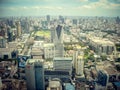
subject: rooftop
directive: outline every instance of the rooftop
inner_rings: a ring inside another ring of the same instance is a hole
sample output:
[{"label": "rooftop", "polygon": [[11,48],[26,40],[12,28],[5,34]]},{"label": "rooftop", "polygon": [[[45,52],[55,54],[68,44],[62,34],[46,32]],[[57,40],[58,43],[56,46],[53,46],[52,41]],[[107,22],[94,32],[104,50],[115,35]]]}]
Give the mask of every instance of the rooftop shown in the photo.
[{"label": "rooftop", "polygon": [[59,59],[60,61],[63,60],[71,61],[72,59],[72,57],[56,57],[53,59],[58,61]]},{"label": "rooftop", "polygon": [[49,87],[60,87],[61,85],[59,81],[50,81],[49,83]]}]

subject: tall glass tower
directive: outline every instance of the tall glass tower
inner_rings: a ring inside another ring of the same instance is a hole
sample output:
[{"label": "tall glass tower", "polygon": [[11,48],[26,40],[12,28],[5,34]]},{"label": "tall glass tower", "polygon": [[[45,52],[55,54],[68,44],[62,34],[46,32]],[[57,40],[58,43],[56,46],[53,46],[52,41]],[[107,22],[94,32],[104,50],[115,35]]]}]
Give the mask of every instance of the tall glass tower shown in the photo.
[{"label": "tall glass tower", "polygon": [[26,70],[25,68],[26,72],[25,70],[26,75],[27,89],[28,90],[45,90],[44,74],[44,70],[43,63],[41,60],[31,59],[29,59],[26,63]]}]

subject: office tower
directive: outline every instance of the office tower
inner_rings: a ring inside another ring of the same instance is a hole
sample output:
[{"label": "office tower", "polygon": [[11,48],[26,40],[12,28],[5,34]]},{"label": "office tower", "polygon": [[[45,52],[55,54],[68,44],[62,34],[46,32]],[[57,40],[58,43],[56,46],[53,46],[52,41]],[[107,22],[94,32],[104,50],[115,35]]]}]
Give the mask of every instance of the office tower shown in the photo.
[{"label": "office tower", "polygon": [[120,23],[120,19],[118,15],[116,18],[116,23],[119,24]]},{"label": "office tower", "polygon": [[54,43],[55,48],[55,52],[54,53],[55,57],[63,57],[64,55],[64,51],[63,38],[63,30],[61,25],[59,25],[56,27],[56,31],[54,28],[51,30],[51,42]]},{"label": "office tower", "polygon": [[19,37],[22,33],[21,29],[21,25],[19,21],[16,22],[17,30],[17,37]]},{"label": "office tower", "polygon": [[55,50],[54,45],[53,43],[48,43],[43,45],[44,49],[44,57],[45,59],[49,58],[53,58],[54,56],[54,48]]},{"label": "office tower", "polygon": [[63,30],[61,25],[58,25],[56,28],[55,32],[54,35],[55,33],[54,37],[55,37],[53,41],[55,45],[55,57],[63,57],[64,55],[64,51],[63,38]]},{"label": "office tower", "polygon": [[79,76],[77,77],[82,76],[84,76],[83,70],[84,68],[84,62],[83,58],[84,56],[83,55],[79,55],[77,59],[76,66],[76,77]]},{"label": "office tower", "polygon": [[54,53],[55,57],[64,57],[64,48],[63,44],[59,43],[61,44],[55,44],[55,52]]},{"label": "office tower", "polygon": [[74,51],[73,56],[73,67],[76,68],[76,64],[78,55],[78,51],[76,51],[78,50]]},{"label": "office tower", "polygon": [[77,19],[73,19],[73,24],[76,25],[77,25]]},{"label": "office tower", "polygon": [[64,20],[63,15],[62,17],[60,14],[59,19],[62,25],[64,22]]},{"label": "office tower", "polygon": [[28,33],[29,33],[30,29],[30,24],[28,20],[29,19],[26,19],[25,24],[25,32]]},{"label": "office tower", "polygon": [[6,43],[7,43],[6,39],[0,36],[0,48],[5,48],[6,47]]},{"label": "office tower", "polygon": [[13,41],[13,31],[12,30],[8,30],[7,34],[8,32],[8,42],[9,42]]},{"label": "office tower", "polygon": [[55,28],[57,29],[53,28],[51,30],[51,42],[55,43],[55,44],[59,43],[63,43],[63,29],[61,25],[59,25]]},{"label": "office tower", "polygon": [[25,71],[26,75],[27,89],[28,90],[45,90],[44,74],[44,70],[43,63],[41,60],[31,59],[29,59],[26,63]]},{"label": "office tower", "polygon": [[72,58],[68,57],[55,57],[53,60],[53,66],[55,70],[69,71],[71,74],[72,70]]},{"label": "office tower", "polygon": [[55,38],[55,29],[53,27],[51,30],[51,43],[53,43]]},{"label": "office tower", "polygon": [[48,15],[46,16],[47,22],[50,22],[50,15]]},{"label": "office tower", "polygon": [[54,43],[63,43],[63,29],[61,25],[58,25],[56,28],[55,32],[55,36]]}]

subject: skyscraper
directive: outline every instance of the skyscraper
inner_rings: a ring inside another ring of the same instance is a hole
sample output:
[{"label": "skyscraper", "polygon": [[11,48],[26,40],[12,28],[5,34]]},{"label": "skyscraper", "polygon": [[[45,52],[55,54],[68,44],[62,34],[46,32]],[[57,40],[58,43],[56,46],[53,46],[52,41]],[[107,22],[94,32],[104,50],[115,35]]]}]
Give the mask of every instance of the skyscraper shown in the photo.
[{"label": "skyscraper", "polygon": [[22,33],[21,29],[21,25],[19,21],[16,22],[17,30],[17,37],[19,37]]},{"label": "skyscraper", "polygon": [[76,71],[76,78],[83,77],[84,75],[83,71],[84,67],[84,61],[83,57],[85,57],[83,55],[79,55],[76,62],[76,69],[75,67]]},{"label": "skyscraper", "polygon": [[54,37],[53,41],[55,46],[55,57],[63,57],[64,55],[64,51],[63,38],[63,30],[61,25],[58,25],[56,28],[55,32],[52,33],[54,33]]},{"label": "skyscraper", "polygon": [[53,28],[51,28],[51,43],[53,43],[55,38],[55,29]]},{"label": "skyscraper", "polygon": [[63,43],[63,29],[61,25],[59,25],[56,27],[55,34],[55,43]]},{"label": "skyscraper", "polygon": [[29,59],[26,63],[26,69],[25,67],[26,72],[25,70],[26,75],[27,89],[30,90],[45,90],[44,74],[44,70],[43,63],[41,60],[31,59]]},{"label": "skyscraper", "polygon": [[50,15],[48,15],[46,16],[47,22],[50,22]]},{"label": "skyscraper", "polygon": [[7,43],[6,39],[0,36],[0,48],[5,48],[6,47],[6,43]]}]

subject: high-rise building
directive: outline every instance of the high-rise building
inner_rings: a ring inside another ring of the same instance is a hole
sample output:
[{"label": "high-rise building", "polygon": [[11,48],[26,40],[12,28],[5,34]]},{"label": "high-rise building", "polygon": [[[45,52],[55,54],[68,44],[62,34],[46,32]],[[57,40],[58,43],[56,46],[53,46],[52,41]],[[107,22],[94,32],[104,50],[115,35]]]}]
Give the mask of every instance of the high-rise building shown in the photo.
[{"label": "high-rise building", "polygon": [[50,58],[54,58],[54,44],[52,43],[48,43],[43,45],[44,49],[44,57],[45,59]]},{"label": "high-rise building", "polygon": [[78,50],[74,51],[73,56],[73,67],[76,68],[76,64],[78,55],[78,51],[76,51]]},{"label": "high-rise building", "polygon": [[63,57],[64,55],[64,51],[63,38],[63,30],[61,25],[58,25],[56,28],[55,33],[54,31],[55,36],[54,34],[55,39],[54,37],[53,41],[55,45],[55,57]]},{"label": "high-rise building", "polygon": [[48,15],[46,16],[47,22],[50,22],[50,15]]},{"label": "high-rise building", "polygon": [[63,43],[63,29],[61,25],[58,25],[56,28],[55,32],[55,36],[54,43]]},{"label": "high-rise building", "polygon": [[19,21],[16,22],[17,30],[17,37],[18,37],[22,34],[21,25]]},{"label": "high-rise building", "polygon": [[54,53],[55,57],[64,57],[64,48],[63,44],[59,43],[61,44],[55,44],[55,52]]},{"label": "high-rise building", "polygon": [[53,43],[55,38],[55,29],[53,27],[51,30],[51,43]]},{"label": "high-rise building", "polygon": [[59,25],[55,28],[57,29],[53,28],[51,30],[51,42],[55,43],[55,44],[59,43],[63,43],[63,29],[61,25]]},{"label": "high-rise building", "polygon": [[63,25],[64,21],[64,17],[60,15],[59,18],[59,20]]},{"label": "high-rise building", "polygon": [[77,19],[73,19],[73,24],[77,25]]},{"label": "high-rise building", "polygon": [[30,90],[45,90],[44,74],[43,60],[42,62],[42,60],[30,59],[28,61],[27,59],[25,70],[26,75],[27,89]]},{"label": "high-rise building", "polygon": [[5,48],[6,47],[6,43],[7,43],[6,39],[1,36],[0,37],[0,48]]},{"label": "high-rise building", "polygon": [[76,77],[78,77],[81,76],[79,77],[84,76],[83,69],[84,71],[84,61],[83,57],[85,57],[83,55],[79,55],[76,62],[76,69],[75,67],[76,71]]}]

